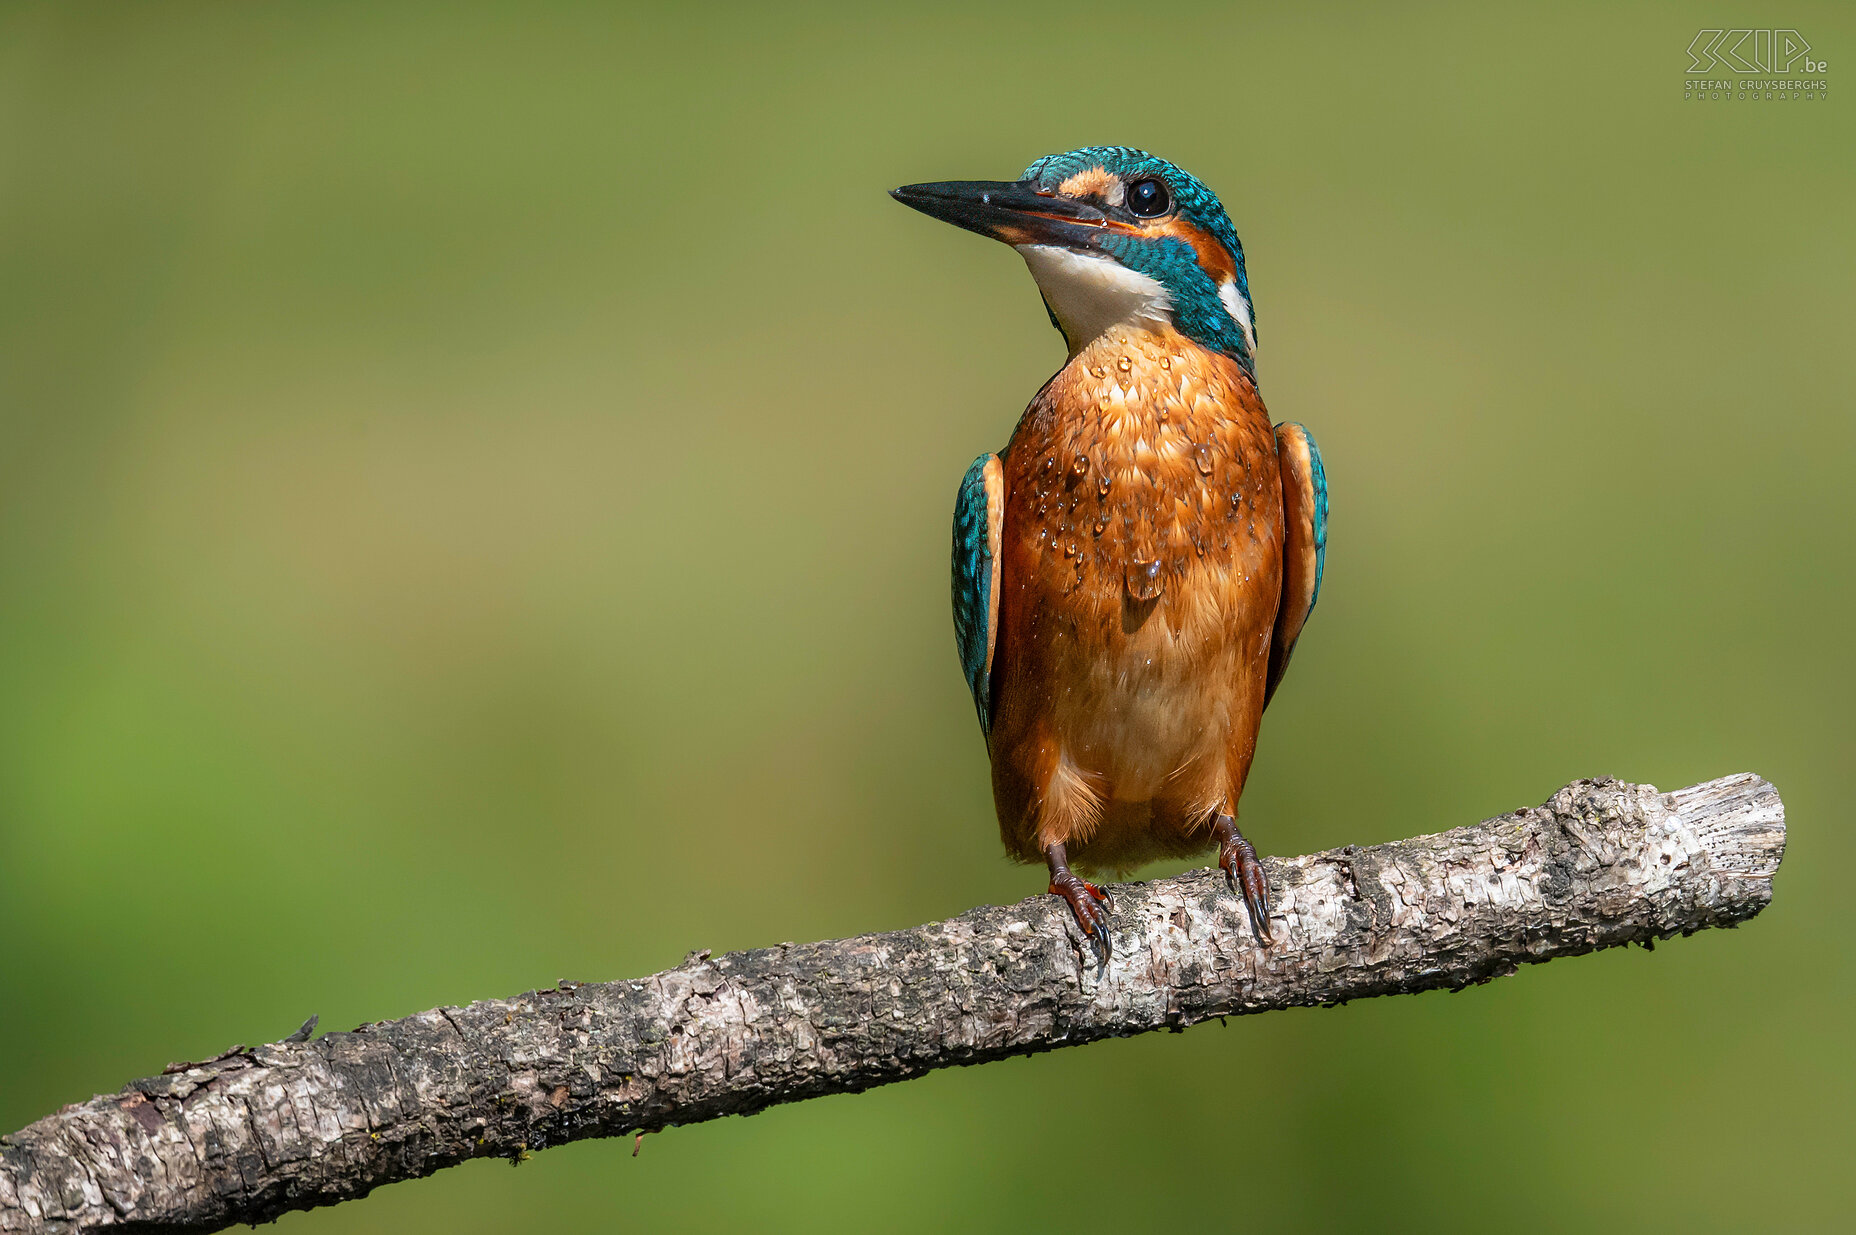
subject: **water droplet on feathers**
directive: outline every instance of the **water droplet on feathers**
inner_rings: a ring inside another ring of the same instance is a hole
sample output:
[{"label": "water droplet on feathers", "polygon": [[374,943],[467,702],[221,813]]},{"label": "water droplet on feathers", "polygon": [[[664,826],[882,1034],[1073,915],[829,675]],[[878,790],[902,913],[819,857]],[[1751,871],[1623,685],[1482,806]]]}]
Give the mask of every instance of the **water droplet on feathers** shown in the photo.
[{"label": "water droplet on feathers", "polygon": [[1071,465],[1071,470],[1074,475],[1080,477],[1086,474],[1089,466],[1089,461],[1086,455],[1079,453],[1074,458]]},{"label": "water droplet on feathers", "polygon": [[1125,572],[1125,582],[1129,595],[1137,601],[1143,602],[1151,600],[1159,596],[1163,588],[1161,576],[1161,564],[1158,560],[1144,561],[1135,560],[1129,564]]},{"label": "water droplet on feathers", "polygon": [[1196,466],[1201,475],[1209,476],[1213,470],[1213,461],[1210,449],[1202,444],[1193,444],[1192,452]]}]

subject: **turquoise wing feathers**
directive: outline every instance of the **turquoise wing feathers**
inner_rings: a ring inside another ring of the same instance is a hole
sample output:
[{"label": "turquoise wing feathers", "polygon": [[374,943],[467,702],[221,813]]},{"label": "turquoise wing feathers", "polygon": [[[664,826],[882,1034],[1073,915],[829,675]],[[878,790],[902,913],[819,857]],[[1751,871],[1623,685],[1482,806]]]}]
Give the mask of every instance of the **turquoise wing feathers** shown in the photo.
[{"label": "turquoise wing feathers", "polygon": [[953,522],[952,569],[952,598],[955,630],[961,666],[975,704],[982,731],[989,736],[991,723],[991,671],[997,636],[999,582],[998,560],[1003,516],[1003,469],[996,454],[981,455],[969,468],[960,485]]},{"label": "turquoise wing feathers", "polygon": [[1282,594],[1271,644],[1265,696],[1266,708],[1285,672],[1296,642],[1318,598],[1325,562],[1328,507],[1327,479],[1321,455],[1311,435],[1301,424],[1285,423],[1275,427],[1283,503],[1284,547]]}]

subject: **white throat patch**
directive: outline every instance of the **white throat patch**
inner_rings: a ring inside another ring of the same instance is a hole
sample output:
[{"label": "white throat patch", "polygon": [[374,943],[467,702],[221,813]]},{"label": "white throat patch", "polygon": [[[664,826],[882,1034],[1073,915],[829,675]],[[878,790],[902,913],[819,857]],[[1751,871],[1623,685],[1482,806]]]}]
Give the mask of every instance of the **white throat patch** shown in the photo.
[{"label": "white throat patch", "polygon": [[1167,325],[1172,300],[1163,285],[1153,278],[1127,268],[1107,256],[1084,254],[1057,245],[1023,245],[1018,247],[1068,341],[1072,355],[1116,325],[1129,324],[1156,327]]}]

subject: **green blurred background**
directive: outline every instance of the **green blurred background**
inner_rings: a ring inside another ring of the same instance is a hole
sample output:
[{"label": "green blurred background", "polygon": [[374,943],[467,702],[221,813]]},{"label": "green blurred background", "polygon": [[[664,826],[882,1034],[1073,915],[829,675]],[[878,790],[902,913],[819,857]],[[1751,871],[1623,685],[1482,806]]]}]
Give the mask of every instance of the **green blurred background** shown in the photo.
[{"label": "green blurred background", "polygon": [[1840,88],[1825,102],[1683,102],[1684,49],[1720,6],[1364,9],[1100,6],[628,10],[605,6],[7,5],[0,18],[0,1117],[7,1129],[177,1060],[283,1035],[314,1011],[329,1029],[572,979],[632,977],[714,950],[894,928],[1041,891],[1042,875],[1003,860],[946,604],[947,527],[955,484],[1063,357],[1027,275],[1011,253],[897,207],[883,190],[920,179],[1012,176],[1036,155],[1096,141],[1147,145],[1220,191],[1248,248],[1269,407],[1319,435],[1336,497],[1324,598],[1267,724],[1245,804],[1249,834],[1279,855],[1440,829],[1541,800],[1572,777],[1608,773],[1669,788],[1748,769],[1780,786],[1793,831],[1774,906],[1749,928],[1550,966],[1475,990],[1276,1015],[992,1065],[656,1136],[470,1165],[280,1224],[284,1231],[1019,1229],[1067,1217],[1098,1229],[1720,1229],[1828,1225],[1851,1205],[1851,865],[1852,669],[1856,128],[1843,95],[1856,14],[1791,0],[1732,20],[1800,29]]}]

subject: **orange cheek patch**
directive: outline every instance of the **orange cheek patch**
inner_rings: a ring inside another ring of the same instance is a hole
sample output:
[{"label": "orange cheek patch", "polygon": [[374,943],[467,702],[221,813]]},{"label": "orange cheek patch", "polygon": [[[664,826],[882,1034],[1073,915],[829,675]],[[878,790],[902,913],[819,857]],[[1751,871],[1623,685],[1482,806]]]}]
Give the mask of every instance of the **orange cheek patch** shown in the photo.
[{"label": "orange cheek patch", "polygon": [[1215,283],[1221,284],[1235,279],[1236,271],[1235,263],[1228,251],[1211,234],[1183,219],[1175,217],[1148,226],[1145,230],[1149,236],[1171,236],[1191,245],[1201,266]]}]

